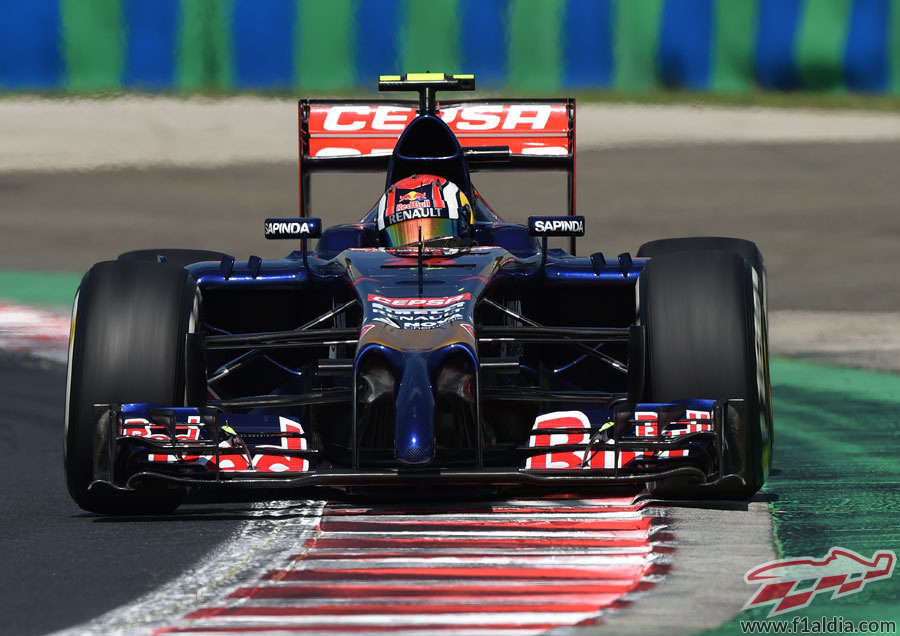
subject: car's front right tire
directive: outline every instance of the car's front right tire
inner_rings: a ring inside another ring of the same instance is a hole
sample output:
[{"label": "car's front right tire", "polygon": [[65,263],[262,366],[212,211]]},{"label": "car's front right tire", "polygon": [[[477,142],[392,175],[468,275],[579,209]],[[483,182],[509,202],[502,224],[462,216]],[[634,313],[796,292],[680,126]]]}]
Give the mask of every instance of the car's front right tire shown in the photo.
[{"label": "car's front right tire", "polygon": [[699,249],[660,254],[651,258],[639,277],[639,315],[646,334],[645,384],[642,394],[645,402],[668,402],[690,398],[743,400],[744,416],[740,424],[725,433],[726,444],[730,438],[733,448],[725,450],[742,456],[741,478],[710,485],[672,481],[651,483],[653,495],[666,498],[748,499],[764,484],[771,455],[772,438],[765,310],[759,289],[760,278],[749,261],[733,251]]}]

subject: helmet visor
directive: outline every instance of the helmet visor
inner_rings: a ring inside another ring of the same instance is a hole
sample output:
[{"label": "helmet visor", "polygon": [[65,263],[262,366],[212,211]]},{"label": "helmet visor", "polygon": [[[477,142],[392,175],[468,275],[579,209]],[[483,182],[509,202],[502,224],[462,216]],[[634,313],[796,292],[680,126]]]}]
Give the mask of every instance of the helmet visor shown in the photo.
[{"label": "helmet visor", "polygon": [[447,237],[456,237],[458,230],[458,219],[430,217],[432,218],[411,219],[385,227],[385,238],[388,247],[399,247],[419,243],[421,230],[421,239],[425,244],[435,239]]}]

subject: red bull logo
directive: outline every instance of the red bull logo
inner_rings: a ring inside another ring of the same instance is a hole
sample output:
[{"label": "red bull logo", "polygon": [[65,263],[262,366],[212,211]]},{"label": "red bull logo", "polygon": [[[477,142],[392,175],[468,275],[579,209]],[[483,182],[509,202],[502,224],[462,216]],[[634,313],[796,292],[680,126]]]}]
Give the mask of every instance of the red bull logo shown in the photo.
[{"label": "red bull logo", "polygon": [[763,564],[748,571],[744,578],[746,583],[760,585],[760,590],[745,604],[744,609],[773,604],[768,617],[796,610],[808,606],[817,594],[831,592],[831,599],[846,596],[860,592],[867,583],[891,578],[897,556],[891,551],[876,552],[870,560],[850,550],[833,546],[824,558],[802,557],[781,559]]},{"label": "red bull logo", "polygon": [[425,194],[415,190],[412,190],[398,197],[398,201],[402,203],[405,202],[413,202],[423,200],[426,198]]}]

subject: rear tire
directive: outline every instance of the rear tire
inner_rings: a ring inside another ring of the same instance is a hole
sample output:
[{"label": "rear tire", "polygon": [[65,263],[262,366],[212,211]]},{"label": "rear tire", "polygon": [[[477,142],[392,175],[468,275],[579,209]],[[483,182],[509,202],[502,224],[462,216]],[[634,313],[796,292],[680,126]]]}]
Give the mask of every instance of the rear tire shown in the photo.
[{"label": "rear tire", "polygon": [[715,486],[668,482],[651,483],[651,493],[659,497],[748,499],[764,484],[771,447],[771,430],[764,307],[759,290],[760,279],[749,262],[733,251],[703,250],[673,252],[655,256],[647,263],[639,279],[639,315],[646,334],[646,349],[644,399],[650,402],[664,402],[689,398],[745,400],[747,425],[742,429],[742,444],[752,458],[743,475],[745,483],[721,483]]},{"label": "rear tire", "polygon": [[82,280],[74,303],[67,378],[64,461],[67,486],[72,499],[86,511],[107,514],[170,513],[184,500],[187,490],[160,483],[144,483],[135,491],[123,492],[110,489],[88,489],[94,477],[95,447],[107,432],[99,430],[93,404],[152,403],[175,406],[201,403],[204,395],[198,395],[202,383],[196,378],[186,379],[185,335],[195,330],[199,320],[200,298],[196,284],[186,271],[178,267],[136,261],[121,260],[98,263],[91,268]]},{"label": "rear tire", "polygon": [[205,250],[168,248],[166,249],[148,249],[131,251],[119,255],[118,260],[162,262],[182,268],[197,262],[208,261],[220,261],[229,255],[215,251]]}]

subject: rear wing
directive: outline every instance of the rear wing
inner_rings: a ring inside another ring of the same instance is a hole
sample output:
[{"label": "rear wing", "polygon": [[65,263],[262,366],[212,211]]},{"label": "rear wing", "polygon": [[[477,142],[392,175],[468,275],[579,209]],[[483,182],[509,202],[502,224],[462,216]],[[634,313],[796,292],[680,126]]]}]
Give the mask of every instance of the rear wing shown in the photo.
[{"label": "rear wing", "polygon": [[[568,214],[575,215],[575,99],[519,99],[489,100],[441,101],[438,114],[458,137],[471,169],[528,170],[562,171],[568,174]],[[302,99],[299,103],[299,156],[300,217],[310,216],[310,175],[315,172],[336,171],[386,171],[396,141],[407,125],[416,115],[419,103],[411,100],[348,100],[338,101]]]}]

